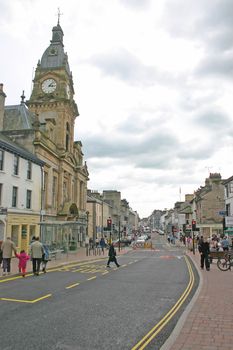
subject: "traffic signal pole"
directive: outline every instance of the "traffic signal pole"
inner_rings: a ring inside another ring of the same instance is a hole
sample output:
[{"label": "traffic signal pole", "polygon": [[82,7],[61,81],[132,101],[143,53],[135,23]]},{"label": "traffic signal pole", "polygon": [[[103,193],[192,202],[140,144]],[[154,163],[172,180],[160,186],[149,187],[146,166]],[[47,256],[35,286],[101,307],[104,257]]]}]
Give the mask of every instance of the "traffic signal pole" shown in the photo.
[{"label": "traffic signal pole", "polygon": [[120,226],[120,222],[119,220],[118,233],[118,239],[119,237],[118,246],[118,250],[120,253],[121,247],[121,243],[120,239],[121,237]]},{"label": "traffic signal pole", "polygon": [[193,255],[195,255],[195,235],[193,230],[192,232],[192,245]]},{"label": "traffic signal pole", "polygon": [[195,239],[196,224],[196,220],[193,219],[192,222],[192,243],[193,255],[195,255],[195,241],[194,243]]}]

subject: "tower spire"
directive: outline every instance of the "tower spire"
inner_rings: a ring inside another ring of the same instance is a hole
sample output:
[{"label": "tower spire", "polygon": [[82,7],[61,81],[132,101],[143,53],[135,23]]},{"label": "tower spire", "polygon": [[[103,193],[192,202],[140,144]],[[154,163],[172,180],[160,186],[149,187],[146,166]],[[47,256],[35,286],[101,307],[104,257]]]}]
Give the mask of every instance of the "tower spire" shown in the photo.
[{"label": "tower spire", "polygon": [[57,12],[58,20],[57,25],[61,24],[60,23],[60,19],[61,15],[62,15],[64,14],[60,12],[60,8],[58,6],[58,14]]}]

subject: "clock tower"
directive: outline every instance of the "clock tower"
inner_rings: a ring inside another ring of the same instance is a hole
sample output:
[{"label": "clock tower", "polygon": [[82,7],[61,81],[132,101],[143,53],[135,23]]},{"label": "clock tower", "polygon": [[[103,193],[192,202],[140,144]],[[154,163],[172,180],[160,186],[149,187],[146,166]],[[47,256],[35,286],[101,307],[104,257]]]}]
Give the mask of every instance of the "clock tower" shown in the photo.
[{"label": "clock tower", "polygon": [[[33,88],[30,98],[26,103],[30,112],[36,116],[33,125],[35,132],[35,137],[33,142],[35,155],[46,163],[44,170],[44,213],[43,220],[51,222],[51,220],[57,222],[54,227],[42,225],[42,234],[45,241],[49,231],[61,230],[63,239],[66,234],[65,241],[71,235],[78,242],[82,242],[85,237],[85,226],[87,221],[86,204],[88,173],[86,164],[83,160],[82,144],[81,141],[74,141],[74,131],[75,119],[79,115],[77,106],[74,100],[74,91],[72,74],[69,66],[67,53],[64,51],[63,36],[63,31],[58,20],[57,24],[52,30],[52,38],[49,45],[38,62],[33,81]],[[63,225],[65,221],[69,221],[69,224]],[[58,221],[61,225],[59,229]]]},{"label": "clock tower", "polygon": [[56,146],[57,151],[61,153],[65,152],[69,152],[73,153],[73,146],[70,141],[74,139],[74,128],[75,118],[79,115],[77,106],[73,98],[74,96],[73,80],[68,61],[68,57],[64,50],[63,39],[64,33],[58,21],[58,25],[52,28],[52,39],[48,47],[43,54],[37,65],[33,82],[33,90],[30,98],[26,103],[32,113],[33,111],[39,118],[41,125],[45,125],[45,128],[48,132],[51,140]]}]

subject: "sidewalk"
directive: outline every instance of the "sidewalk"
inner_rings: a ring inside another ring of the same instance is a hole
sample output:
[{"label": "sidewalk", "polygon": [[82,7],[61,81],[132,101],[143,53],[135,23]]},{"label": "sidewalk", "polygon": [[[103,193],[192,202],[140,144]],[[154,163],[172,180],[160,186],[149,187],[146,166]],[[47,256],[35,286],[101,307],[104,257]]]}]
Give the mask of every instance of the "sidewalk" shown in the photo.
[{"label": "sidewalk", "polygon": [[171,336],[161,349],[168,350],[233,350],[233,344],[233,271],[227,271],[223,272],[218,269],[216,263],[215,259],[210,266],[210,271],[200,270],[200,256],[197,251],[195,255],[191,252],[187,252],[197,267],[200,277],[200,285],[193,299],[181,317]]},{"label": "sidewalk", "polygon": [[[104,259],[107,264],[108,254],[108,250],[104,249],[104,253],[93,255],[93,251],[91,251],[91,255],[86,256],[86,248],[78,248],[77,251],[73,252],[59,254],[59,255],[56,259],[52,259],[52,260],[48,262],[47,267],[48,270],[57,266],[62,266],[68,264],[72,262],[79,262],[90,261],[100,259]],[[14,257],[13,257],[11,261],[11,275],[18,274],[18,259]],[[121,255],[125,254],[132,249],[128,247],[122,247],[120,251],[120,253],[116,247],[117,257]],[[31,273],[32,271],[32,264],[30,260],[27,265],[27,273]]]}]

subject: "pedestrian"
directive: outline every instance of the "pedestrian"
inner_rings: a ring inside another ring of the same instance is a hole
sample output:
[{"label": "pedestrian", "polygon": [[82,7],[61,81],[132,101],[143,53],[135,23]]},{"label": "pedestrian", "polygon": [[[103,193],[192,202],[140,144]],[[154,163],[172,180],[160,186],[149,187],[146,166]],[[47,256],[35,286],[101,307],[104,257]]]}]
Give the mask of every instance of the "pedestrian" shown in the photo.
[{"label": "pedestrian", "polygon": [[46,270],[47,264],[49,260],[49,249],[47,245],[45,244],[43,244],[43,248],[44,252],[42,255],[42,270],[45,274],[47,272]]},{"label": "pedestrian", "polygon": [[3,264],[3,275],[10,274],[11,270],[11,264],[12,252],[16,253],[17,251],[14,243],[9,236],[7,239],[3,241],[2,245],[1,245]]},{"label": "pedestrian", "polygon": [[110,267],[110,262],[114,262],[118,268],[120,266],[117,261],[116,256],[116,251],[113,245],[114,244],[110,244],[109,251],[108,255],[109,257],[107,265],[107,267]]},{"label": "pedestrian", "polygon": [[221,245],[223,249],[223,251],[228,251],[229,249],[229,241],[228,241],[226,236],[224,236],[224,237],[221,241]]},{"label": "pedestrian", "polygon": [[100,239],[100,243],[99,243],[102,251],[104,255],[105,241],[103,237]]},{"label": "pedestrian", "polygon": [[201,244],[199,249],[201,257],[200,261],[201,269],[204,269],[204,264],[207,271],[209,271],[210,270],[209,255],[210,250],[209,243],[204,237],[203,240]]},{"label": "pedestrian", "polygon": [[17,252],[15,255],[19,260],[19,264],[18,265],[19,269],[19,273],[21,273],[23,278],[24,276],[25,278],[26,270],[27,262],[30,258],[30,256],[28,256],[24,250],[21,250],[19,255]]},{"label": "pedestrian", "polygon": [[43,246],[41,242],[39,241],[39,237],[36,237],[34,242],[31,245],[30,250],[32,261],[33,273],[35,276],[39,276],[40,267],[42,259],[42,256],[44,252]]},{"label": "pedestrian", "polygon": [[199,253],[201,253],[201,245],[203,241],[203,236],[200,236],[200,239],[199,237],[197,245]]}]

